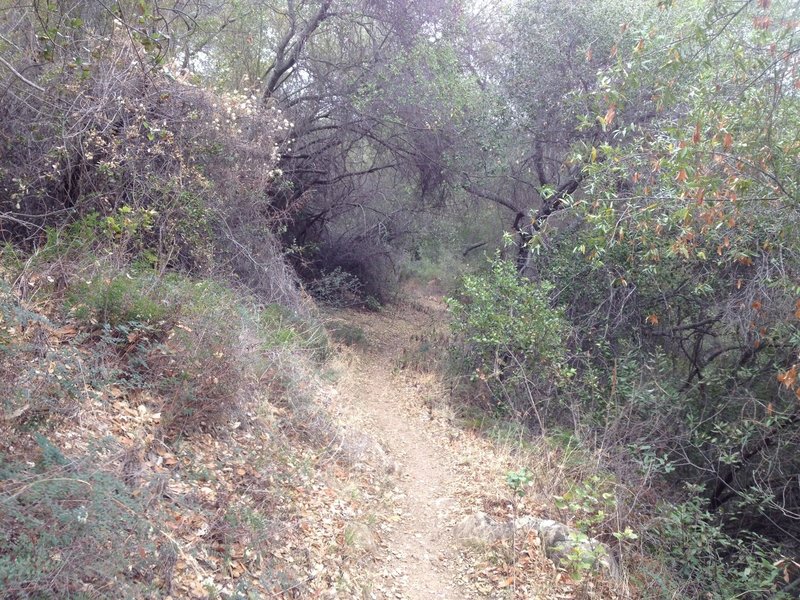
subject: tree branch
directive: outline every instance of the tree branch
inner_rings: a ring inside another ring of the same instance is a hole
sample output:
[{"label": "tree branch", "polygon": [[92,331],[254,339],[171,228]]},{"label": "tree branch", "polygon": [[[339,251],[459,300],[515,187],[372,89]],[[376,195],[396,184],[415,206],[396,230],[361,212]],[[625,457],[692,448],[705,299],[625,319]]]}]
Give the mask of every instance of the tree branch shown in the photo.
[{"label": "tree branch", "polygon": [[0,62],[10,70],[15,77],[31,87],[42,93],[45,93],[45,89],[27,78],[19,72],[7,61],[0,55]]}]

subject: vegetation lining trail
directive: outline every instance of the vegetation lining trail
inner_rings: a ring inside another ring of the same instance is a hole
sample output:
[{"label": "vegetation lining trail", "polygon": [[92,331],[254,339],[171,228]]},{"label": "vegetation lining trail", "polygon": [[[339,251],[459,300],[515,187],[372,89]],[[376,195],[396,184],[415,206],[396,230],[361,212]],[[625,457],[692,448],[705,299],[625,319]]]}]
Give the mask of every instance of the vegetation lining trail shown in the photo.
[{"label": "vegetation lining trail", "polygon": [[[438,281],[453,297],[454,369],[464,395],[451,404],[465,424],[509,449],[486,447],[464,468],[459,461],[485,440],[438,421],[421,403],[443,397],[391,364],[428,354],[396,354],[412,334],[391,315],[359,316],[379,345],[361,356],[349,399],[406,465],[405,520],[380,522],[381,531],[422,518],[418,530],[396,533],[395,545],[448,529],[429,505],[451,495],[477,519],[490,516],[511,536],[492,536],[484,557],[463,550],[470,586],[483,576],[488,598],[532,597],[518,579],[538,573],[536,537],[516,544],[521,504],[530,518],[554,518],[613,549],[638,598],[795,599],[800,583],[800,17],[798,0],[519,0],[493,3],[470,0],[73,0],[68,2],[0,0],[0,433],[0,597],[144,597],[190,593],[198,597],[372,595],[362,554],[374,557],[383,501],[386,455],[357,426],[345,433],[321,405],[330,341],[314,305],[379,307],[393,299],[401,281]],[[404,591],[428,585],[424,559],[403,558]],[[563,578],[582,574],[596,561],[578,552],[564,555]],[[188,579],[177,547],[202,566]],[[438,441],[442,444],[441,479],[429,469]],[[342,545],[363,532],[364,547]]]},{"label": "vegetation lining trail", "polygon": [[496,599],[573,597],[574,587],[539,550],[535,537],[519,541],[516,570],[507,563],[507,546],[491,544],[466,548],[457,541],[453,528],[467,516],[491,508],[500,523],[509,516],[510,496],[503,475],[519,465],[520,456],[515,444],[498,445],[478,433],[457,427],[441,370],[435,368],[429,347],[446,325],[445,307],[441,300],[412,294],[413,300],[377,313],[344,310],[337,315],[355,330],[363,332],[364,340],[351,355],[350,365],[343,366],[334,407],[380,443],[388,455],[389,470],[394,472],[396,506],[389,522],[395,524],[382,540],[376,576],[371,579],[379,586],[375,596],[413,600],[491,598]]}]

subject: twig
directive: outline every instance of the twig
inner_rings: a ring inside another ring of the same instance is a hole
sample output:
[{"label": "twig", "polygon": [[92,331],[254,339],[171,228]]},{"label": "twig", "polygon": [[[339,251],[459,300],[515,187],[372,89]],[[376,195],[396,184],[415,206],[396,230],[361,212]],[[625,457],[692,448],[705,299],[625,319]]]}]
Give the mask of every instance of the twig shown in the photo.
[{"label": "twig", "polygon": [[79,483],[93,489],[93,485],[85,480],[75,478],[63,477],[54,477],[50,478],[38,479],[28,484],[24,485],[14,493],[4,499],[5,502],[13,500],[30,488],[38,484],[61,481],[65,481]]},{"label": "twig", "polygon": [[45,89],[27,78],[19,72],[7,61],[0,55],[0,62],[6,66],[12,73],[16,77],[23,82],[33,88],[42,93],[45,93]]}]

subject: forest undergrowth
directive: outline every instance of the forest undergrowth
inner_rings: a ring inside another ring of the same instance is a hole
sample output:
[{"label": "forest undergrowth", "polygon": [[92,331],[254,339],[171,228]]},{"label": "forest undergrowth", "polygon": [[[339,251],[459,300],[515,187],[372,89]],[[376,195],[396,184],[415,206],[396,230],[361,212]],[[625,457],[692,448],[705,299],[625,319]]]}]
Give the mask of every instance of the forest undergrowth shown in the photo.
[{"label": "forest undergrowth", "polygon": [[[625,589],[555,567],[543,554],[536,534],[464,546],[453,533],[460,520],[478,510],[500,523],[527,513],[548,515],[543,499],[563,484],[517,440],[492,440],[455,418],[441,368],[443,343],[449,338],[442,298],[427,297],[378,312],[349,311],[299,320],[277,306],[263,306],[219,283],[156,274],[95,261],[77,269],[66,287],[56,286],[53,264],[25,265],[22,274],[4,266],[3,323],[3,385],[10,403],[3,414],[2,509],[3,534],[0,579],[6,597],[206,597],[521,598],[529,596],[610,598]],[[523,462],[538,469],[537,493],[517,500],[504,477]]]}]

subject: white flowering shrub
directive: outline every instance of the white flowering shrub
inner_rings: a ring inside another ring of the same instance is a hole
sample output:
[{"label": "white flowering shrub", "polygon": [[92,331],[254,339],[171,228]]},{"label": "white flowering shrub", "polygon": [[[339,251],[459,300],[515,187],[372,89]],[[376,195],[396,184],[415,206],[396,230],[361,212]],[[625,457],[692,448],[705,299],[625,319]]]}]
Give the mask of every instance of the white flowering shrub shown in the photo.
[{"label": "white flowering shrub", "polygon": [[[5,218],[0,239],[31,250],[57,240],[62,248],[78,222],[82,245],[112,247],[132,260],[144,260],[155,267],[205,272],[222,267],[273,300],[298,302],[298,292],[270,233],[280,218],[272,213],[265,198],[281,174],[277,168],[283,142],[291,124],[278,109],[265,107],[252,90],[222,93],[191,85],[189,76],[163,60],[158,44],[121,34],[118,22],[99,16],[77,19],[74,7],[68,18],[56,6],[32,6],[28,32],[15,21],[16,30],[0,19],[0,30],[7,39],[36,40],[11,58],[22,73],[32,55],[40,60],[35,80],[13,78],[0,110],[3,131],[0,158],[0,210]],[[56,21],[63,31],[36,35],[43,17]],[[103,48],[75,58],[75,47]]]}]

